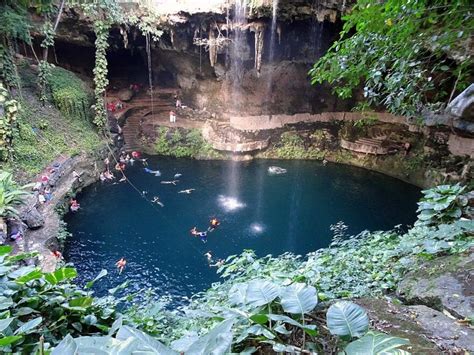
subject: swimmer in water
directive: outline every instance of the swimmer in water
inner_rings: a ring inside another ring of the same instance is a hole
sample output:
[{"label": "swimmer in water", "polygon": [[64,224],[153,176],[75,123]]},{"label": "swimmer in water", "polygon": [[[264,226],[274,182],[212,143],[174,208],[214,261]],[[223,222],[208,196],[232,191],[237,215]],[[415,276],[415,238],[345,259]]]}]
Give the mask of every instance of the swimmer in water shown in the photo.
[{"label": "swimmer in water", "polygon": [[152,202],[153,203],[155,203],[161,206],[162,207],[164,207],[164,204],[160,201],[158,196],[154,196]]},{"label": "swimmer in water", "polygon": [[210,251],[209,251],[203,255],[206,256],[208,262],[211,263],[212,261],[212,255]]},{"label": "swimmer in water", "polygon": [[126,261],[123,257],[118,261],[115,263],[117,264],[115,264],[118,269],[119,273],[119,275],[120,275],[125,267],[127,262]]},{"label": "swimmer in water", "polygon": [[214,217],[214,218],[211,219],[209,223],[210,223],[209,228],[208,226],[208,231],[211,232],[215,230],[220,224],[221,223],[217,220],[218,219]]},{"label": "swimmer in water", "polygon": [[206,243],[207,241],[207,231],[203,232],[199,232],[196,227],[193,227],[190,231],[191,235],[195,237],[199,237],[203,243]]},{"label": "swimmer in water", "polygon": [[152,170],[146,167],[145,166],[144,170],[147,174],[148,173],[155,175],[157,177],[161,176],[161,172],[158,170]]},{"label": "swimmer in water", "polygon": [[216,267],[219,268],[223,266],[225,262],[224,259],[219,259],[215,264],[211,264],[208,266],[212,267]]},{"label": "swimmer in water", "polygon": [[178,193],[190,194],[196,189],[190,188],[192,189],[189,189],[178,191]]},{"label": "swimmer in water", "polygon": [[176,186],[176,183],[180,181],[178,180],[173,180],[171,181],[161,181],[161,184],[174,184],[172,185]]},{"label": "swimmer in water", "polygon": [[207,231],[205,232],[198,232],[197,235],[203,243],[207,243]]},{"label": "swimmer in water", "polygon": [[177,173],[174,175],[174,179],[177,179],[181,177],[183,175],[181,173]]}]

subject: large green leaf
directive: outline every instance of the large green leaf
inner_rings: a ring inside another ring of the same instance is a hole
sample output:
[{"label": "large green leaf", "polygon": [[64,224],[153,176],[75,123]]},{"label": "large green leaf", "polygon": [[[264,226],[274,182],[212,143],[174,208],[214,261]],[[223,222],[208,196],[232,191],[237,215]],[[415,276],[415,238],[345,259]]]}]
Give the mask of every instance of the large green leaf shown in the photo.
[{"label": "large green leaf", "polygon": [[394,337],[381,333],[370,332],[361,338],[349,344],[345,349],[346,355],[396,355],[409,354],[409,353],[398,348],[409,343],[410,342],[406,339]]},{"label": "large green leaf", "polygon": [[0,339],[0,347],[9,345],[22,338],[22,336],[9,336],[1,338]]},{"label": "large green leaf", "polygon": [[279,286],[271,282],[264,280],[252,280],[248,285],[246,296],[246,300],[248,304],[254,307],[265,305],[271,303],[274,299],[278,297],[279,293]]},{"label": "large green leaf", "polygon": [[73,268],[63,267],[51,273],[49,273],[45,274],[45,277],[46,281],[53,285],[55,285],[64,280],[75,278],[77,275],[77,271]]},{"label": "large green leaf", "polygon": [[247,298],[246,298],[248,286],[248,283],[235,283],[231,288],[229,292],[229,301],[231,305],[243,305],[247,303]]},{"label": "large green leaf", "polygon": [[139,340],[143,344],[157,352],[157,354],[164,355],[177,355],[176,352],[168,348],[157,340],[145,333],[133,328],[127,326],[123,326],[118,330],[116,337],[117,340],[122,340],[124,341],[133,338]]},{"label": "large green leaf", "polygon": [[107,270],[106,269],[102,269],[98,275],[92,280],[90,281],[86,284],[86,288],[91,288],[94,284],[94,283],[108,274]]},{"label": "large green leaf", "polygon": [[27,282],[37,279],[41,278],[43,275],[43,274],[40,269],[37,269],[32,271],[27,274],[20,277],[14,281],[20,284],[24,284]]},{"label": "large green leaf", "polygon": [[70,334],[68,334],[53,350],[50,355],[73,355],[77,354],[78,347],[77,346],[74,340]]},{"label": "large green leaf", "polygon": [[6,255],[10,253],[13,249],[13,247],[11,246],[3,245],[1,246],[0,247],[0,256],[2,255]]},{"label": "large green leaf", "polygon": [[190,346],[187,351],[185,355],[206,355],[210,354],[214,355],[227,354],[230,350],[232,342],[233,336],[232,329],[233,323],[233,319],[229,319],[224,321],[215,327],[208,333],[201,337]]},{"label": "large green leaf", "polygon": [[8,297],[0,296],[0,310],[6,309],[14,305],[12,298]]},{"label": "large green leaf", "polygon": [[296,283],[291,285],[284,288],[280,294],[281,302],[284,311],[288,313],[299,314],[304,314],[309,312],[313,310],[318,303],[317,292],[315,288],[302,283]]},{"label": "large green leaf", "polygon": [[352,338],[364,335],[368,331],[369,320],[367,314],[363,308],[351,302],[345,301],[341,301],[331,305],[327,312],[327,324],[331,333],[342,337],[349,336]]},{"label": "large green leaf", "polygon": [[73,299],[72,298],[69,302],[69,306],[72,307],[86,308],[91,306],[93,302],[93,298],[88,296],[84,297],[80,297]]},{"label": "large green leaf", "polygon": [[15,318],[11,317],[10,318],[2,319],[0,321],[0,332],[2,332],[7,328],[8,328],[11,323]]},{"label": "large green leaf", "polygon": [[39,318],[35,318],[25,323],[17,329],[16,330],[14,333],[15,335],[20,334],[26,334],[30,333],[35,330],[35,328],[39,326],[42,323],[43,319],[42,317],[37,317]]}]

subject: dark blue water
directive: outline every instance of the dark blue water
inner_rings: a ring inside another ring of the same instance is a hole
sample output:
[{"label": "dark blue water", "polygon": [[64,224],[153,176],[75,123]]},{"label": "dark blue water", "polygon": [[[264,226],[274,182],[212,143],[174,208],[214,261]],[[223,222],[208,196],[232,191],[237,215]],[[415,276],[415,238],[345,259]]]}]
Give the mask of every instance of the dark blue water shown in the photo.
[{"label": "dark blue water", "polygon": [[[278,255],[287,251],[302,254],[327,246],[332,236],[329,226],[343,220],[354,234],[366,229],[373,230],[389,229],[398,224],[412,224],[415,219],[416,203],[420,195],[418,188],[387,176],[352,167],[331,164],[324,166],[318,162],[304,161],[255,161],[246,163],[149,158],[149,168],[161,170],[163,176],[159,177],[144,173],[141,163],[128,168],[126,174],[139,191],[146,191],[148,200],[158,195],[164,207],[152,204],[127,183],[115,184],[94,184],[77,197],[82,207],[77,213],[68,215],[66,220],[73,235],[67,242],[65,253],[66,260],[74,263],[78,269],[80,283],[93,279],[101,269],[107,269],[110,274],[95,286],[99,293],[130,279],[129,291],[153,286],[159,295],[186,296],[205,289],[218,279],[215,268],[210,268],[204,254],[209,250],[216,259],[239,253],[246,249],[254,249],[260,257],[269,254]],[[190,236],[189,230],[194,226],[201,230],[207,230],[209,219],[214,216],[221,220],[221,226],[209,236],[206,244]],[[275,164],[289,170],[286,175],[270,176],[266,168]],[[118,276],[114,263],[123,256],[129,261],[124,272]],[[161,180],[172,180],[175,173],[183,174],[177,186],[160,184]],[[181,189],[196,188],[191,194],[177,194]]]}]

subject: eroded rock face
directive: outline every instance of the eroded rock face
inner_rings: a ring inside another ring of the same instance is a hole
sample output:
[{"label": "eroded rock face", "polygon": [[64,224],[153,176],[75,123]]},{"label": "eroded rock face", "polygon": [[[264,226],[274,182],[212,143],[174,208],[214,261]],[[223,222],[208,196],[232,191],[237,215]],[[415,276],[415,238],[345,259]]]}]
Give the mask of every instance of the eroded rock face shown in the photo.
[{"label": "eroded rock face", "polygon": [[378,330],[389,333],[391,335],[407,339],[410,341],[409,350],[411,354],[463,354],[465,350],[472,351],[474,347],[474,331],[467,326],[459,323],[440,312],[423,305],[409,306],[401,305],[393,303],[385,299],[361,299],[355,301],[360,305],[368,312],[373,327]]},{"label": "eroded rock face", "polygon": [[470,317],[474,314],[474,251],[464,256],[460,255],[441,257],[422,265],[419,269],[408,274],[399,285],[396,293],[410,304],[424,304],[440,311],[446,309],[452,314],[462,319]]},{"label": "eroded rock face", "polygon": [[453,115],[467,119],[474,122],[474,83],[467,88],[459,95],[449,104],[448,109]]},{"label": "eroded rock face", "polygon": [[31,229],[35,229],[39,228],[43,226],[45,222],[44,218],[40,212],[34,207],[32,207],[32,208],[24,212],[21,216],[21,220]]}]

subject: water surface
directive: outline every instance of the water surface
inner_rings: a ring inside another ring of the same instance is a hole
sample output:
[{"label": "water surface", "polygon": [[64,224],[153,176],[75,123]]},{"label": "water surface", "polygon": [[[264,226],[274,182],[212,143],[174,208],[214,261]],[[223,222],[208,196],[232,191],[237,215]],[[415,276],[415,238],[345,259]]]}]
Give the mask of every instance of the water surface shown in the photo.
[{"label": "water surface", "polygon": [[[389,229],[398,224],[412,224],[415,219],[416,203],[420,195],[418,188],[387,176],[357,168],[333,164],[324,165],[311,161],[253,161],[249,163],[210,161],[178,160],[153,157],[148,160],[150,169],[162,171],[161,178],[145,173],[142,165],[137,163],[125,172],[136,189],[127,183],[113,184],[95,184],[85,189],[77,198],[82,207],[77,213],[68,215],[66,219],[72,236],[67,241],[65,253],[66,260],[74,263],[78,270],[80,284],[93,279],[101,269],[107,269],[110,273],[95,286],[100,294],[126,280],[130,281],[129,291],[153,286],[159,295],[169,294],[178,298],[206,289],[218,278],[214,268],[210,268],[204,254],[210,250],[215,259],[239,253],[244,249],[254,249],[259,256],[278,255],[288,251],[302,255],[328,245],[331,238],[330,225],[343,220],[349,227],[349,232],[354,234],[366,229],[371,230]],[[215,215],[221,222],[221,227],[209,234],[207,244],[190,236],[189,231],[194,225],[201,230],[207,229],[209,220]],[[289,170],[286,175],[270,176],[267,171],[270,165],[278,165]],[[119,276],[114,265],[123,256],[129,261],[124,272]],[[161,184],[161,180],[172,180],[176,173],[182,174],[177,185]],[[148,202],[157,195],[165,207]],[[179,190],[195,188],[191,194],[178,194]]]}]

